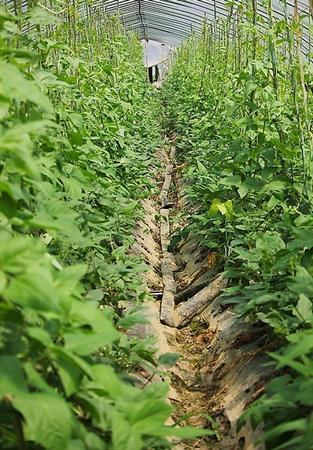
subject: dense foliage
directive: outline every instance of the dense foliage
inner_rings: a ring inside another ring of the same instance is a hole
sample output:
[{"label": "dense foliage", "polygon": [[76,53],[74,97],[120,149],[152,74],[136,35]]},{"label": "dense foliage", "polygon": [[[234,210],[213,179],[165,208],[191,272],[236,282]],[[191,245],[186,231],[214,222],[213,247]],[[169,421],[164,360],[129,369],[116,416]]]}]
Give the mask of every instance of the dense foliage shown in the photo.
[{"label": "dense foliage", "polygon": [[177,51],[177,58],[165,87],[164,97],[167,109],[167,127],[177,130],[177,145],[190,198],[198,208],[197,213],[191,216],[186,230],[182,230],[181,235],[193,229],[203,237],[202,243],[220,259],[231,282],[225,296],[225,303],[235,303],[239,314],[268,325],[276,375],[267,387],[264,395],[251,406],[244,418],[250,417],[253,424],[263,422],[265,431],[262,437],[269,449],[310,450],[313,442],[313,315],[312,311],[313,291],[313,201],[312,180],[313,66],[308,62],[312,54],[303,55],[301,45],[301,27],[311,19],[307,16],[299,17],[296,7],[294,17],[288,17],[286,3],[282,2],[285,20],[273,20],[270,1],[266,6],[267,19],[256,14],[256,2],[232,4],[227,20],[204,26],[201,38],[193,37]]},{"label": "dense foliage", "polygon": [[140,199],[152,192],[147,170],[153,165],[153,150],[160,140],[157,122],[158,107],[143,68],[141,46],[137,38],[123,30],[118,19],[105,17],[100,10],[96,16],[81,21],[74,7],[55,15],[49,8],[35,6],[24,13],[17,11],[13,14],[0,10],[0,273],[0,314],[1,320],[0,371],[0,448],[5,449],[114,449],[169,448],[168,435],[192,436],[195,431],[164,426],[172,407],[166,402],[167,386],[159,382],[138,389],[129,375],[139,366],[156,370],[152,348],[143,340],[127,338],[126,329],[142,319],[136,308],[121,316],[119,307],[123,301],[135,306],[146,297],[138,276],[143,269],[141,262],[129,255],[132,227],[140,212]]}]

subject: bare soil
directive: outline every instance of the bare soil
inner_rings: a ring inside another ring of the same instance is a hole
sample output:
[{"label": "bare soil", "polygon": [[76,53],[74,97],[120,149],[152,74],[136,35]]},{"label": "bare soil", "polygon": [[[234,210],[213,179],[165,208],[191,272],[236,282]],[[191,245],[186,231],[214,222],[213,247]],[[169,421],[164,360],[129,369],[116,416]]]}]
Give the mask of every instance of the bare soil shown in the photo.
[{"label": "bare soil", "polygon": [[[131,332],[138,336],[153,336],[157,341],[158,354],[173,352],[179,352],[181,356],[174,368],[167,370],[166,380],[170,385],[169,400],[175,408],[171,421],[195,426],[214,431],[213,435],[192,441],[177,441],[172,445],[179,450],[192,449],[262,450],[263,446],[256,446],[252,443],[255,432],[248,424],[239,434],[235,429],[238,419],[247,406],[260,394],[269,375],[269,371],[262,365],[266,360],[267,339],[265,330],[257,325],[236,319],[232,310],[223,306],[218,292],[212,297],[198,315],[192,317],[184,327],[178,329],[162,316],[162,301],[168,301],[166,315],[171,308],[176,309],[197,295],[197,283],[202,286],[209,286],[221,270],[219,258],[211,251],[202,247],[198,236],[190,235],[178,245],[172,255],[174,263],[170,275],[162,270],[165,253],[169,253],[168,245],[175,230],[185,225],[182,212],[190,209],[180,177],[180,166],[177,170],[172,140],[167,147],[159,151],[158,158],[161,162],[161,170],[154,172],[154,178],[160,189],[161,194],[159,198],[149,199],[143,202],[145,216],[138,224],[135,234],[136,240],[133,251],[145,259],[149,269],[143,276],[143,281],[155,300],[147,303],[145,313],[151,324],[138,326]],[[162,225],[162,216],[168,217],[168,226]],[[168,290],[169,279],[172,284]]]}]

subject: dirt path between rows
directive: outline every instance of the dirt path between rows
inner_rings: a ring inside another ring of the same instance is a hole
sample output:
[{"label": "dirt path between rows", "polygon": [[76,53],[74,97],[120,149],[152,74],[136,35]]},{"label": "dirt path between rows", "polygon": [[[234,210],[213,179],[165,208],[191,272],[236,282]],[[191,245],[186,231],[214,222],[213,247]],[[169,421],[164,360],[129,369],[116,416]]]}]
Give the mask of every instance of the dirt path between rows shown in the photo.
[{"label": "dirt path between rows", "polygon": [[155,300],[145,304],[145,312],[150,324],[137,326],[132,332],[137,336],[153,336],[157,342],[158,354],[169,353],[180,353],[181,357],[174,367],[166,370],[165,380],[170,384],[169,400],[175,407],[172,423],[178,420],[182,423],[213,430],[215,436],[205,437],[189,442],[175,442],[174,447],[179,450],[192,449],[263,450],[262,446],[253,446],[254,435],[258,433],[247,426],[239,433],[236,432],[236,423],[245,408],[262,392],[270,372],[262,366],[265,361],[266,332],[256,324],[235,320],[233,310],[222,305],[220,294],[227,282],[220,273],[222,270],[211,252],[201,246],[199,236],[190,235],[179,243],[172,253],[171,238],[175,230],[185,225],[181,213],[190,207],[177,170],[174,141],[159,152],[158,158],[161,162],[161,169],[155,175],[160,191],[160,198],[145,200],[143,205],[145,213],[143,218],[138,224],[135,235],[136,241],[132,251],[144,258],[149,270],[143,275],[144,281]]}]

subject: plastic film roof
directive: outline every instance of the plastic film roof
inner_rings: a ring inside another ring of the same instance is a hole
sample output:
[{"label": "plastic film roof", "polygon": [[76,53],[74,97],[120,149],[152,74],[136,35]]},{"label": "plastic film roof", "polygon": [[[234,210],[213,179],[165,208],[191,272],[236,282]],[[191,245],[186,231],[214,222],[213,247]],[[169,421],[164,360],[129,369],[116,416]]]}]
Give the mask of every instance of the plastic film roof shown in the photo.
[{"label": "plastic film roof", "polygon": [[[228,14],[227,1],[219,0],[97,0],[93,1],[79,0],[67,0],[67,4],[71,1],[77,5],[80,4],[82,16],[86,15],[86,4],[89,4],[91,15],[93,9],[101,8],[105,9],[108,13],[120,12],[123,21],[126,27],[136,31],[142,39],[158,41],[173,45],[177,45],[190,35],[191,31],[198,32],[201,28],[201,23],[205,17],[209,22],[221,18],[225,18]],[[313,14],[313,0],[297,0],[299,13]],[[283,18],[283,2],[279,0],[273,0],[273,16],[279,18]],[[308,48],[309,37],[308,29],[305,25],[303,28],[303,43],[304,49]],[[258,1],[258,14],[266,18],[267,14],[266,10],[261,1]],[[288,11],[292,16],[294,7],[294,0],[287,0]],[[15,0],[2,0],[2,3],[6,4],[13,8]],[[27,1],[22,0],[22,8],[27,11]]]},{"label": "plastic film roof", "polygon": [[[200,31],[204,17],[210,22],[222,18],[227,18],[229,11],[227,5],[227,1],[221,0],[99,0],[94,2],[94,8],[98,5],[103,5],[108,12],[120,11],[126,27],[137,31],[142,39],[150,39],[174,45],[178,44],[188,37],[192,31],[196,32]],[[283,6],[283,2],[279,0],[273,0],[273,16],[279,18],[284,18]],[[310,10],[310,0],[297,0],[299,12],[309,14]],[[258,14],[267,19],[267,13],[265,7],[261,5],[261,1],[258,1]],[[290,15],[293,15],[294,5],[294,0],[287,0],[287,8]],[[308,30],[304,26],[304,40],[308,35]],[[313,7],[311,4],[311,14]]]}]

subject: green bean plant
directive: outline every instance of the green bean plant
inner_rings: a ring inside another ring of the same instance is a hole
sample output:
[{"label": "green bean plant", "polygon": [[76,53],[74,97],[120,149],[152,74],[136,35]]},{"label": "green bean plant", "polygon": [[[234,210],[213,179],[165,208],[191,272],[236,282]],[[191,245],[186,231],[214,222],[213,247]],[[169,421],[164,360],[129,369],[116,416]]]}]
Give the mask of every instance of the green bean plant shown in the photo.
[{"label": "green bean plant", "polygon": [[[273,377],[265,392],[245,413],[242,422],[249,418],[254,426],[262,422],[264,426],[263,441],[269,449],[310,450],[313,440],[313,368],[312,364],[313,348],[313,302],[312,139],[313,105],[311,48],[306,55],[303,45],[303,29],[311,43],[310,13],[300,14],[295,3],[294,15],[290,15],[285,0],[281,1],[282,16],[278,19],[273,12],[271,0],[267,2],[253,0],[248,2],[231,1],[229,16],[224,22],[220,20],[213,26],[204,23],[202,36],[193,36],[177,50],[175,63],[165,84],[163,96],[166,109],[166,126],[177,131],[178,156],[184,164],[183,174],[188,195],[197,208],[197,212],[189,216],[187,228],[180,231],[180,236],[191,230],[202,237],[202,245],[219,254],[230,284],[224,295],[225,304],[235,304],[238,315],[267,324],[272,345]],[[212,32],[212,28],[220,30],[218,34]]]},{"label": "green bean plant", "polygon": [[[155,169],[154,149],[161,143],[158,121],[159,103],[147,80],[142,62],[141,44],[136,36],[125,32],[118,17],[109,17],[90,2],[75,1],[43,2],[29,1],[26,9],[17,1],[13,12],[0,8],[0,364],[0,448],[5,449],[90,449],[138,450],[171,448],[168,436],[176,435],[189,439],[201,433],[197,430],[165,425],[173,409],[166,401],[167,385],[163,382],[139,387],[133,375],[140,368],[155,374],[157,366],[153,345],[145,340],[127,337],[127,328],[144,321],[137,307],[147,296],[138,275],[144,270],[142,262],[130,255],[132,229],[141,212],[140,201],[152,192],[149,172]],[[125,313],[121,313],[121,304],[132,305]]]}]

